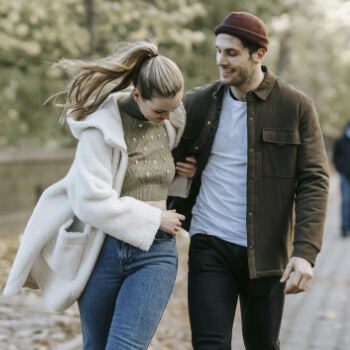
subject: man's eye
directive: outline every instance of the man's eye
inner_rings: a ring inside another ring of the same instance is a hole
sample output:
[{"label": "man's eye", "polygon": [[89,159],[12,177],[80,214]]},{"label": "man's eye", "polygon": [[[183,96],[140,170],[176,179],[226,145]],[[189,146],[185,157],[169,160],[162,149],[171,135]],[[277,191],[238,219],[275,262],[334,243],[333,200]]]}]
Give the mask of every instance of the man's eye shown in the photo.
[{"label": "man's eye", "polygon": [[160,115],[161,114],[164,112],[160,111],[154,111],[155,113]]}]

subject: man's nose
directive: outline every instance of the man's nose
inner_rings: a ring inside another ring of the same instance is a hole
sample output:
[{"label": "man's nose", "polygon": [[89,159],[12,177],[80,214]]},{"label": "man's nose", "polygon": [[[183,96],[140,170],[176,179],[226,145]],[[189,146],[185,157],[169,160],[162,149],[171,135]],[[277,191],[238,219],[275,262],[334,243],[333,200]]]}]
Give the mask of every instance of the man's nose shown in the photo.
[{"label": "man's nose", "polygon": [[222,66],[222,65],[226,65],[227,63],[226,56],[222,54],[218,54],[217,57],[217,65]]}]

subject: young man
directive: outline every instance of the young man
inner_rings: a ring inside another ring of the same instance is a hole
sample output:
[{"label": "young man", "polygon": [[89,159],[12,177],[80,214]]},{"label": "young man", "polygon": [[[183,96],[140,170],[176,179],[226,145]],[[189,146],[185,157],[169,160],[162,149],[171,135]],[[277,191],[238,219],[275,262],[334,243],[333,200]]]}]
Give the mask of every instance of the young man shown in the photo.
[{"label": "young man", "polygon": [[215,29],[217,58],[221,80],[189,91],[184,100],[188,121],[182,142],[174,154],[180,170],[185,166],[181,163],[192,154],[197,158],[197,171],[191,187],[189,198],[174,200],[174,207],[188,218],[185,227],[190,230],[191,240],[189,255],[189,277],[188,294],[193,346],[195,350],[230,349],[233,322],[238,296],[240,301],[244,342],[248,350],[270,350],[279,349],[279,335],[285,294],[302,292],[309,287],[313,273],[312,269],[317,255],[320,250],[325,217],[328,188],[328,175],[326,155],[317,116],[311,99],[275,76],[261,62],[268,48],[267,28],[260,19],[248,13],[233,12]]}]

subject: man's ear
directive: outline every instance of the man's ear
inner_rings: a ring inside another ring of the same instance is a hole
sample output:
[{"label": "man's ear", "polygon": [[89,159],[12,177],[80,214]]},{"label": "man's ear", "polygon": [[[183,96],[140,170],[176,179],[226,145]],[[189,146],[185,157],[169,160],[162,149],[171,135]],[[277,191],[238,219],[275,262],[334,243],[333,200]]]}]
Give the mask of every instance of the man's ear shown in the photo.
[{"label": "man's ear", "polygon": [[266,49],[261,47],[262,48],[260,48],[252,54],[252,58],[255,64],[256,63],[261,63],[261,62],[264,57],[266,53]]},{"label": "man's ear", "polygon": [[139,90],[135,87],[133,90],[133,96],[136,102],[137,100],[138,102],[139,97],[140,99],[140,94]]}]

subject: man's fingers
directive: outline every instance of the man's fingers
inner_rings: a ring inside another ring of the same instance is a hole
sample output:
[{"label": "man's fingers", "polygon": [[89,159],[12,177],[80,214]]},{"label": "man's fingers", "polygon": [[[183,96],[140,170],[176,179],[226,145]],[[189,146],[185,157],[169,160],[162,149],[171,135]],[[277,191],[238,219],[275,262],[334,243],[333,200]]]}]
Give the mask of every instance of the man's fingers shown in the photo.
[{"label": "man's fingers", "polygon": [[285,290],[285,294],[293,294],[298,293],[301,291],[300,286],[299,286],[302,279],[303,275],[299,273],[295,273],[294,270],[290,275],[290,277],[287,283]]},{"label": "man's fingers", "polygon": [[299,257],[292,257],[288,264],[286,269],[280,281],[281,282],[286,282],[285,294],[294,294],[302,292],[308,288],[311,283],[313,275],[312,267],[310,263],[306,259]]},{"label": "man's fingers", "polygon": [[281,279],[280,280],[281,283],[283,283],[287,281],[292,271],[292,264],[288,264],[283,274]]},{"label": "man's fingers", "polygon": [[303,291],[307,290],[310,286],[312,282],[312,276],[313,275],[305,274],[301,280],[299,284],[299,288]]}]

